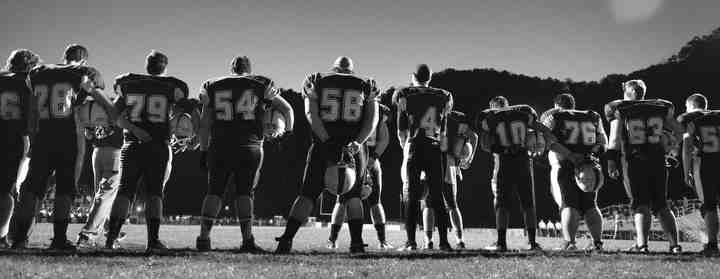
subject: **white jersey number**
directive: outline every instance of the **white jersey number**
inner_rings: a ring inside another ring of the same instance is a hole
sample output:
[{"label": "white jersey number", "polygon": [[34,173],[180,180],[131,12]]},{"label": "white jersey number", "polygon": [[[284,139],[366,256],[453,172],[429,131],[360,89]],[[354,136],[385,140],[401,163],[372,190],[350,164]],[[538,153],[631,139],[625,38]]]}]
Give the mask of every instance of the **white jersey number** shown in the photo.
[{"label": "white jersey number", "polygon": [[[628,133],[629,143],[634,145],[639,144],[656,144],[660,142],[664,122],[662,118],[658,117],[651,117],[646,120],[640,119],[631,119],[627,121],[626,126]],[[650,132],[648,135],[648,129]]]},{"label": "white jersey number", "polygon": [[597,127],[591,122],[585,121],[581,122],[577,121],[564,121],[565,129],[570,132],[565,142],[567,144],[577,144],[580,142],[580,138],[582,138],[582,144],[588,146],[596,144],[597,140],[596,136],[597,132]]},{"label": "white jersey number", "polygon": [[215,111],[217,120],[228,121],[234,121],[236,114],[240,120],[255,120],[255,111],[259,100],[253,89],[246,89],[241,95],[234,105],[232,102],[232,90],[220,90],[215,93]]},{"label": "white jersey number", "polygon": [[720,152],[720,127],[707,126],[703,126],[699,128],[700,134],[702,141],[702,151],[705,153],[715,153]]},{"label": "white jersey number", "polygon": [[341,120],[348,122],[356,122],[362,119],[364,99],[361,91],[351,89],[327,88],[323,88],[320,106],[320,118],[324,121],[331,122]]},{"label": "white jersey number", "polygon": [[72,102],[75,97],[75,93],[71,85],[67,83],[56,83],[51,88],[46,85],[36,85],[34,88],[34,93],[38,99],[38,110],[40,119],[49,119],[52,113],[53,118],[68,118],[72,113]]},{"label": "white jersey number", "polygon": [[166,95],[155,94],[151,95],[141,94],[128,94],[126,97],[126,105],[130,107],[130,120],[134,122],[142,122],[142,116],[143,111],[147,112],[147,119],[153,123],[161,123],[166,122],[169,114],[168,107],[168,101]]},{"label": "white jersey number", "polygon": [[5,91],[0,94],[0,119],[5,120],[16,120],[21,119],[21,114],[22,110],[20,107],[18,93],[9,91]]},{"label": "white jersey number", "polygon": [[496,132],[501,146],[505,147],[509,147],[513,145],[518,145],[525,146],[525,140],[527,133],[527,127],[525,123],[521,121],[514,121],[509,124],[509,132],[506,122],[501,122],[497,124],[496,128]]}]

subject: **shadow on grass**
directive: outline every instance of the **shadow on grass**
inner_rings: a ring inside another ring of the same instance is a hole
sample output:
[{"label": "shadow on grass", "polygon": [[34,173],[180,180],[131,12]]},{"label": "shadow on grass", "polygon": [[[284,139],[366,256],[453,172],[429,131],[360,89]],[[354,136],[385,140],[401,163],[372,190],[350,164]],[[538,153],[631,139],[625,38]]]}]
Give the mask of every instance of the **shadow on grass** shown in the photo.
[{"label": "shadow on grass", "polygon": [[454,259],[480,257],[492,259],[501,258],[535,258],[539,257],[554,258],[590,258],[601,261],[633,260],[638,261],[655,261],[659,260],[681,262],[689,262],[706,258],[720,258],[720,254],[709,256],[698,253],[687,252],[677,255],[668,253],[656,252],[648,254],[630,253],[619,251],[599,252],[590,253],[582,251],[529,251],[513,250],[506,252],[498,252],[483,250],[463,250],[448,252],[434,251],[400,252],[391,251],[381,252],[372,251],[362,254],[350,254],[345,252],[325,251],[311,251],[295,252],[288,254],[275,254],[269,251],[260,253],[248,253],[230,249],[218,249],[207,252],[200,252],[191,248],[173,249],[159,253],[148,253],[140,249],[121,249],[115,250],[97,249],[82,249],[71,252],[57,251],[35,248],[37,249],[13,250],[0,250],[0,256],[59,257],[86,257],[91,258],[102,257],[106,258],[125,257],[196,257],[242,255],[253,255],[268,259],[278,258],[305,257],[309,256],[320,257],[358,259],[391,259],[412,260],[435,259]]}]

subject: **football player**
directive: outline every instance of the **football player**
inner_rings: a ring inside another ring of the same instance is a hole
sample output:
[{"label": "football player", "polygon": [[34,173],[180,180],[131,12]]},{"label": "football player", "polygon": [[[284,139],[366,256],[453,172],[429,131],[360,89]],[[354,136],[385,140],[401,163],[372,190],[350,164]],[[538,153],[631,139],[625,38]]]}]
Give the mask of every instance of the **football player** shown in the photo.
[{"label": "football player", "polygon": [[76,246],[81,247],[93,247],[98,236],[103,233],[103,228],[107,220],[118,190],[120,171],[120,149],[123,145],[122,130],[111,120],[103,107],[96,103],[93,99],[89,99],[80,107],[79,117],[84,128],[85,138],[93,147],[91,160],[94,177],[94,184],[95,194],[86,224],[82,228],[78,236]]},{"label": "football player", "polygon": [[[588,110],[575,110],[575,98],[570,94],[558,94],[554,100],[554,108],[547,111],[541,116],[541,122],[548,127],[563,145],[571,151],[582,155],[586,158],[581,165],[575,165],[566,158],[553,151],[548,152],[548,157],[551,167],[551,193],[560,210],[563,237],[565,242],[558,250],[572,251],[577,249],[575,242],[575,236],[579,225],[578,218],[583,217],[592,237],[593,242],[587,247],[588,250],[601,251],[603,244],[601,240],[602,226],[602,217],[596,202],[598,188],[602,185],[603,181],[599,161],[599,157],[604,150],[607,140],[600,115],[596,112]],[[588,170],[593,177],[588,185],[592,188],[582,190],[576,179],[576,172]]]},{"label": "football player", "polygon": [[[447,125],[448,149],[444,154],[445,158],[443,190],[444,200],[457,241],[457,249],[465,249],[466,246],[463,237],[463,223],[462,216],[457,201],[457,189],[459,181],[462,181],[462,170],[467,170],[471,166],[478,144],[478,134],[471,129],[471,122],[464,113],[452,110],[448,116]],[[432,197],[427,197],[423,214],[426,231],[426,237],[431,244],[434,215],[433,209],[431,206]]]},{"label": "football player", "polygon": [[718,217],[717,212],[719,187],[716,172],[716,167],[720,162],[720,111],[708,111],[708,100],[703,94],[693,94],[686,99],[686,113],[679,116],[678,121],[687,129],[683,139],[683,162],[684,176],[686,183],[695,189],[702,203],[701,212],[705,223],[708,240],[702,251],[705,255],[718,253],[717,235],[718,231]]},{"label": "football player", "polygon": [[[674,253],[680,253],[682,249],[678,243],[678,232],[674,215],[667,205],[667,176],[665,164],[665,155],[668,151],[664,143],[674,137],[675,142],[680,142],[681,128],[674,116],[674,107],[672,103],[661,99],[645,100],[646,88],[645,83],[641,80],[631,80],[622,84],[624,99],[611,102],[605,106],[605,115],[610,124],[610,132],[607,156],[608,160],[608,173],[612,179],[617,179],[622,174],[627,194],[631,201],[631,208],[635,211],[634,216],[636,232],[636,243],[628,250],[632,252],[649,253],[647,244],[651,225],[651,212],[658,218],[669,242],[669,252]],[[663,131],[670,130],[673,134]]]},{"label": "football player", "polygon": [[[341,194],[341,202],[347,204],[348,221],[351,239],[350,253],[360,253],[365,251],[365,245],[362,238],[363,218],[363,211],[360,186],[366,169],[366,156],[362,145],[375,128],[379,118],[376,85],[373,79],[360,77],[354,73],[352,59],[343,56],[336,60],[330,73],[314,73],[307,77],[303,85],[303,94],[305,101],[306,115],[313,131],[313,143],[309,151],[305,173],[299,195],[292,206],[284,233],[278,239],[277,253],[288,253],[291,249],[293,239],[299,228],[309,215],[314,207],[314,202],[326,186],[325,173],[332,168],[336,170],[344,169],[347,175],[355,170],[356,175],[352,185],[347,192]],[[336,167],[342,163],[348,165],[342,168]]]},{"label": "football player", "polygon": [[[471,128],[471,122],[464,113],[454,110],[448,115],[447,126],[448,149],[444,154],[445,158],[443,192],[445,203],[456,238],[458,249],[465,249],[466,245],[463,239],[463,222],[461,213],[457,203],[457,190],[458,182],[462,180],[462,174],[461,169],[468,169],[472,163],[478,143],[478,135]],[[433,249],[432,240],[434,212],[431,206],[432,197],[428,196],[425,201],[425,207],[423,210],[423,219],[426,236],[426,248]]]},{"label": "football player", "polygon": [[30,145],[32,158],[29,165],[28,175],[22,186],[18,207],[12,222],[13,248],[21,249],[26,247],[31,227],[33,225],[36,209],[45,195],[48,185],[48,179],[51,173],[55,171],[56,191],[53,214],[53,228],[54,236],[49,249],[68,251],[75,250],[75,246],[68,240],[66,234],[73,198],[77,193],[76,187],[84,161],[85,149],[84,129],[79,121],[78,107],[88,94],[106,109],[112,120],[116,114],[109,101],[101,92],[104,87],[103,81],[98,71],[86,65],[88,50],[83,46],[72,44],[65,49],[64,64],[40,65],[30,71],[27,81],[32,93],[32,102],[30,130]]},{"label": "football player", "polygon": [[[453,99],[450,92],[429,86],[432,73],[429,67],[425,64],[420,64],[411,76],[412,86],[401,89],[395,92],[392,100],[397,109],[398,133],[399,141],[404,153],[404,160],[401,169],[403,181],[403,200],[406,212],[406,222],[405,227],[407,238],[405,245],[399,249],[403,251],[417,251],[416,234],[417,218],[420,208],[420,202],[427,192],[432,197],[431,206],[435,208],[444,208],[443,181],[443,171],[445,159],[441,153],[447,150],[447,116],[452,109]],[[438,210],[435,217],[440,241],[439,246],[441,250],[448,251],[452,249],[447,239],[448,218],[446,210]],[[423,171],[427,179],[427,190],[420,177]]]},{"label": "football player", "polygon": [[169,58],[165,54],[152,50],[146,59],[146,74],[127,73],[116,78],[114,88],[117,95],[115,106],[121,116],[118,120],[118,125],[124,129],[124,144],[121,150],[121,172],[119,189],[110,214],[109,225],[105,248],[115,249],[121,228],[128,216],[130,207],[135,197],[140,179],[142,178],[146,193],[146,208],[145,212],[147,231],[147,253],[164,252],[167,248],[159,238],[159,228],[162,217],[162,201],[166,171],[171,152],[168,142],[171,135],[171,106],[185,98],[187,87],[185,82],[165,74]]},{"label": "football player", "polygon": [[521,204],[528,238],[529,250],[542,250],[541,246],[536,241],[536,219],[534,199],[534,188],[532,174],[533,169],[530,153],[535,147],[527,145],[527,140],[532,136],[531,131],[540,132],[551,150],[555,151],[574,162],[578,160],[578,155],[572,153],[559,143],[549,130],[537,120],[537,115],[534,109],[526,105],[520,105],[510,106],[508,100],[502,96],[497,96],[492,98],[489,104],[490,108],[479,113],[475,121],[476,129],[489,135],[489,147],[493,156],[493,176],[491,182],[494,199],[497,235],[497,242],[485,249],[493,251],[507,251],[506,235],[509,218],[508,210],[512,195],[517,196]]},{"label": "football player", "polygon": [[241,251],[253,252],[262,251],[255,243],[252,233],[253,197],[263,162],[263,143],[268,131],[264,131],[264,117],[267,111],[276,109],[282,113],[286,120],[285,131],[280,131],[288,135],[292,133],[294,121],[292,108],[279,94],[279,90],[275,88],[272,80],[266,77],[252,74],[250,59],[244,55],[233,58],[231,65],[231,75],[217,78],[206,81],[201,90],[202,99],[206,100],[202,112],[201,147],[208,168],[208,193],[205,197],[202,209],[202,221],[199,235],[196,241],[196,248],[201,251],[209,251],[211,247],[210,234],[212,226],[222,207],[222,197],[225,192],[229,177],[233,174],[236,197],[234,201],[236,206],[243,236]]},{"label": "football player", "polygon": [[0,73],[0,129],[5,136],[5,140],[2,145],[4,157],[0,186],[0,249],[10,248],[10,244],[7,236],[14,205],[15,183],[21,160],[26,155],[29,148],[29,142],[27,130],[31,93],[27,86],[26,80],[28,73],[39,61],[39,57],[31,51],[26,49],[19,49],[13,51],[8,58],[5,67],[5,72]]},{"label": "football player", "polygon": [[[371,188],[371,192],[365,200],[370,207],[371,218],[377,233],[379,244],[378,248],[384,250],[394,248],[386,242],[385,223],[385,212],[381,203],[382,181],[382,173],[380,161],[380,157],[384,152],[389,143],[389,132],[387,123],[390,113],[389,107],[379,104],[379,112],[380,116],[376,128],[368,138],[365,144],[369,158],[368,165],[368,174],[366,177]],[[345,218],[345,205],[341,204],[338,198],[332,212],[330,231],[330,235],[328,243],[328,248],[333,249],[337,248],[336,241],[343,222]]]}]

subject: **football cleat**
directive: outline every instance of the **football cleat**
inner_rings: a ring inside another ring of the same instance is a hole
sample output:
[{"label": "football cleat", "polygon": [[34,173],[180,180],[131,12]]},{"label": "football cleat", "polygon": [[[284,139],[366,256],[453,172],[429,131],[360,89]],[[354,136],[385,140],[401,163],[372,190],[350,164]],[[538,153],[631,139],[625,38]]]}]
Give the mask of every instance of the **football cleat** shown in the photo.
[{"label": "football cleat", "polygon": [[590,252],[602,252],[603,250],[603,242],[601,241],[594,241],[596,242],[590,243],[586,248],[585,246],[585,251]]},{"label": "football cleat", "polygon": [[206,252],[211,250],[211,240],[208,236],[208,238],[204,238],[198,237],[196,239],[196,249],[201,252]]},{"label": "football cleat", "polygon": [[380,250],[392,250],[394,247],[386,242],[387,241],[383,241],[379,243],[378,248]]},{"label": "football cleat", "polygon": [[327,243],[326,247],[329,249],[333,250],[338,248],[338,247],[336,243],[336,241],[330,240],[328,240]]},{"label": "football cleat", "polygon": [[673,245],[669,247],[669,252],[672,254],[681,254],[682,252],[682,247],[679,245]]},{"label": "football cleat", "polygon": [[578,249],[575,243],[573,242],[568,241],[564,241],[562,245],[554,250],[559,251],[577,251]]},{"label": "football cleat", "polygon": [[456,248],[456,249],[461,250],[467,249],[466,248],[466,243],[465,245],[464,241],[461,241],[457,243]]},{"label": "football cleat", "polygon": [[77,240],[76,245],[79,248],[91,248],[96,246],[96,244],[95,240],[90,238],[86,233],[80,233]]},{"label": "football cleat", "polygon": [[574,176],[576,183],[580,189],[584,192],[592,192],[600,188],[604,183],[604,178],[600,164],[598,159],[593,157],[589,157],[579,163],[575,169]]},{"label": "football cleat", "polygon": [[13,242],[10,248],[16,250],[18,250],[27,249],[28,245],[28,240],[18,240]]},{"label": "football cleat", "polygon": [[633,253],[640,253],[647,254],[650,252],[647,245],[637,246],[639,245],[635,244],[629,248],[626,252]]},{"label": "football cleat", "polygon": [[433,241],[425,241],[422,248],[424,250],[432,250],[434,249],[434,245]]},{"label": "football cleat", "polygon": [[254,238],[252,238],[247,240],[243,240],[241,247],[239,247],[238,252],[245,253],[265,253],[266,251],[258,246],[256,244]]},{"label": "football cleat", "polygon": [[275,251],[276,254],[287,254],[291,252],[292,246],[292,240],[290,239],[286,239],[282,237],[277,237],[276,240],[278,244]]},{"label": "football cleat", "polygon": [[417,245],[416,243],[412,242],[406,242],[404,246],[398,249],[399,252],[409,252],[416,251],[418,250]]},{"label": "football cleat", "polygon": [[543,249],[539,243],[535,242],[529,242],[527,250],[530,251],[542,251]]},{"label": "football cleat", "polygon": [[11,246],[7,237],[8,236],[4,236],[0,238],[0,249],[7,249],[11,248]]},{"label": "football cleat", "polygon": [[76,251],[77,247],[70,241],[66,239],[61,240],[57,240],[53,239],[48,249],[49,250],[59,251],[68,252]]},{"label": "football cleat", "polygon": [[505,252],[509,249],[507,249],[507,245],[504,243],[495,242],[495,243],[490,246],[485,247],[484,249],[489,251],[500,252]]},{"label": "football cleat", "polygon": [[440,251],[449,252],[453,251],[453,249],[449,242],[441,242],[439,245],[439,249]]},{"label": "football cleat", "polygon": [[149,240],[147,245],[146,252],[146,253],[150,254],[167,253],[169,249],[168,248],[162,241],[158,239],[153,239],[155,240]]}]

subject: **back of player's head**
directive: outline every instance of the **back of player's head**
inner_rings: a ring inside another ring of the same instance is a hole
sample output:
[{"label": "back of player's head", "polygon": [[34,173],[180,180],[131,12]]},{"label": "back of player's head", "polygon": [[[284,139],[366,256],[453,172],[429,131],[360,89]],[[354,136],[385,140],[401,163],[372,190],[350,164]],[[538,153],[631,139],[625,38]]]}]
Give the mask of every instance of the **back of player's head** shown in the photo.
[{"label": "back of player's head", "polygon": [[147,55],[146,60],[146,70],[148,74],[153,75],[160,75],[164,73],[166,69],[168,62],[168,57],[164,54],[160,52],[155,50],[151,50],[151,52]]},{"label": "back of player's head", "polygon": [[509,106],[509,102],[507,98],[503,96],[495,96],[494,98],[493,96],[489,102],[489,104],[490,108],[494,109],[499,108],[503,108]]},{"label": "back of player's head", "polygon": [[66,48],[64,52],[64,59],[65,63],[78,62],[82,62],[86,60],[88,58],[89,54],[88,50],[84,46],[77,44],[71,44],[66,47]]},{"label": "back of player's head", "polygon": [[708,106],[708,101],[707,99],[704,95],[699,93],[697,93],[690,95],[686,100],[686,107],[687,111],[703,110],[707,110]]},{"label": "back of player's head", "polygon": [[625,98],[631,100],[643,100],[645,97],[647,87],[643,81],[639,79],[631,80],[623,83],[622,86],[624,93]]},{"label": "back of player's head", "polygon": [[250,59],[246,56],[238,56],[234,57],[231,63],[231,72],[238,75],[243,74],[249,74],[252,72],[251,69],[251,63]]},{"label": "back of player's head", "polygon": [[8,58],[6,64],[5,68],[7,71],[17,73],[28,72],[39,63],[40,60],[38,55],[31,51],[26,49],[17,49],[12,52]]},{"label": "back of player's head", "polygon": [[346,56],[340,56],[334,61],[332,70],[335,72],[342,73],[352,73],[354,69],[354,64],[351,58],[350,58]]},{"label": "back of player's head", "polygon": [[555,96],[554,101],[553,101],[556,108],[567,109],[575,109],[576,105],[574,97],[571,94],[567,93],[563,93]]},{"label": "back of player's head", "polygon": [[416,68],[412,75],[414,82],[418,84],[425,84],[430,82],[432,74],[432,70],[430,68],[427,64],[419,64]]}]

